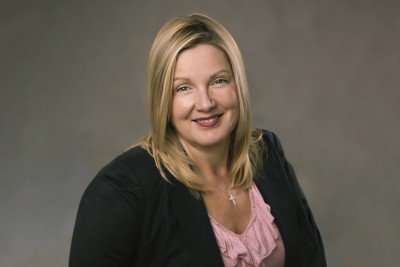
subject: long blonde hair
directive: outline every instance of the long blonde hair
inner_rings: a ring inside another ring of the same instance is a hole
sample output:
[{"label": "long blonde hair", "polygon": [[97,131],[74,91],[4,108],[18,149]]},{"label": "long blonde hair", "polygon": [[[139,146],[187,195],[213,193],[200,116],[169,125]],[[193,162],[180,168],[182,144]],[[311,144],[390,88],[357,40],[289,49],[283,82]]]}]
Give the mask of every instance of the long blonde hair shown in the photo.
[{"label": "long blonde hair", "polygon": [[194,13],[187,16],[181,16],[171,19],[162,26],[153,43],[148,60],[147,77],[147,105],[152,128],[152,132],[143,137],[139,144],[153,156],[157,167],[165,180],[169,181],[165,172],[165,168],[178,180],[187,187],[198,192],[207,192],[210,188],[204,183],[205,179],[196,171],[194,162],[188,157],[179,140],[176,132],[169,122],[173,92],[173,79],[177,58],[180,52],[202,43],[212,44],[221,49],[225,52],[231,65],[236,84],[239,102],[239,116],[237,124],[231,135],[228,156],[228,169],[231,179],[231,187],[246,189],[250,187],[255,172],[262,159],[262,152],[265,147],[260,129],[252,129],[252,114],[248,87],[243,60],[239,49],[234,39],[222,25],[213,19],[205,15]]}]

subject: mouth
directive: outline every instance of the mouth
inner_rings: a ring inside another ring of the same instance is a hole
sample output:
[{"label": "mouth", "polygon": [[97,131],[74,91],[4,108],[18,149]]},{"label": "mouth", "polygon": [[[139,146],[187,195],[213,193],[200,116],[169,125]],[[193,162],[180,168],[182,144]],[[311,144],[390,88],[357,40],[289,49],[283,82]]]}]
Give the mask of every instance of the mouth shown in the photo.
[{"label": "mouth", "polygon": [[220,117],[224,114],[218,114],[207,117],[204,117],[193,120],[195,123],[203,128],[211,128],[217,125],[220,120]]}]

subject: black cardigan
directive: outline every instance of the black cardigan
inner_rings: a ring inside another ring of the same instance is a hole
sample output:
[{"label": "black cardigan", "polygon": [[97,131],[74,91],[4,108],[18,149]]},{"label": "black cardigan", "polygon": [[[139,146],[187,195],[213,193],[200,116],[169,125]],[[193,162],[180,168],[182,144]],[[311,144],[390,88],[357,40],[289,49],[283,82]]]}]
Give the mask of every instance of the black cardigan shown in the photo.
[{"label": "black cardigan", "polygon": [[[162,179],[153,159],[143,148],[136,146],[121,154],[101,169],[86,189],[80,202],[72,240],[69,262],[69,267],[164,266],[205,266],[209,267],[224,266],[203,199],[197,199],[178,181],[167,171],[171,184]],[[269,152],[264,155],[262,170],[256,174],[254,181],[264,199],[270,206],[285,247],[285,266],[326,266],[323,244],[312,214],[305,197],[300,187],[291,164],[286,159],[281,145],[275,134],[267,130],[263,130],[263,136]]]}]

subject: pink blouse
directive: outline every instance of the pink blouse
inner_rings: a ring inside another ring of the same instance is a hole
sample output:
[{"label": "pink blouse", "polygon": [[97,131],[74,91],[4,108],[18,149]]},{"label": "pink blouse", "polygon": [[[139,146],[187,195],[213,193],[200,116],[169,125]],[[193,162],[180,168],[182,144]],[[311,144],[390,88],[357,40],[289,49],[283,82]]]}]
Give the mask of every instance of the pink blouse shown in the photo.
[{"label": "pink blouse", "polygon": [[253,184],[249,190],[251,206],[251,218],[244,232],[240,235],[231,231],[220,224],[210,215],[209,216],[223,260],[225,267],[247,267],[251,266],[274,267],[283,267],[285,260],[285,248],[278,229],[274,222],[274,218],[270,212],[270,206],[265,203],[257,187]]}]

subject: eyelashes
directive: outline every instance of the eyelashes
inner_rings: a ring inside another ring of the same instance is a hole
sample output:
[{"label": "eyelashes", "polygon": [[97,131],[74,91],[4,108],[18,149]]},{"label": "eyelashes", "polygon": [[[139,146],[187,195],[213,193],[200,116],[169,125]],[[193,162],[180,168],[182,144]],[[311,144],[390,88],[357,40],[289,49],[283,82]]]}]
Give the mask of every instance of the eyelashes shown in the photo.
[{"label": "eyelashes", "polygon": [[[218,81],[227,82],[227,80],[221,78],[219,79],[218,79],[214,82],[216,83]],[[218,82],[218,84],[219,84],[219,83]]]},{"label": "eyelashes", "polygon": [[187,86],[183,86],[178,88],[174,91],[178,92],[187,91],[188,86],[187,88]]},{"label": "eyelashes", "polygon": [[[180,86],[182,87],[178,87],[175,91],[176,92],[185,92],[189,90],[189,87],[187,86]],[[229,82],[227,80],[222,78],[217,78],[219,79],[215,80],[213,84],[220,84]]]}]

